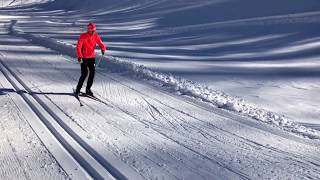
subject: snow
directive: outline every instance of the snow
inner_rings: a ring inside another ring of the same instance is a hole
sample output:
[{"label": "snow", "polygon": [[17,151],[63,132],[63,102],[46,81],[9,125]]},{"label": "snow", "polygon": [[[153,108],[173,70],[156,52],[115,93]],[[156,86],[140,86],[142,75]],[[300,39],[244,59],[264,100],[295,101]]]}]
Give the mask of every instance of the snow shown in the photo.
[{"label": "snow", "polygon": [[[320,139],[320,131],[300,125],[292,121],[280,114],[276,113],[260,108],[255,105],[237,97],[233,97],[221,91],[214,90],[206,86],[181,78],[151,70],[142,65],[138,65],[134,63],[130,63],[125,59],[112,56],[108,56],[107,58],[113,66],[102,61],[100,67],[111,67],[111,72],[123,72],[132,73],[138,77],[147,80],[154,80],[159,82],[161,86],[168,86],[179,94],[182,94],[194,98],[196,98],[220,108],[237,112],[253,118],[260,121],[268,123],[294,133],[313,139]],[[30,34],[19,33],[19,30],[13,29],[12,33],[17,34],[30,39],[34,42],[40,43],[56,50],[61,50],[70,55],[74,54],[74,47],[72,44],[62,43],[53,39],[47,38],[43,36],[39,36]],[[250,68],[252,65],[255,68],[271,67],[273,68],[282,67],[280,63],[274,64],[265,64],[261,63],[257,64],[249,64],[240,63],[231,65],[233,67]],[[313,58],[313,63],[302,63],[298,62],[298,64],[292,63],[289,65],[293,67],[300,65],[313,67],[317,64]]]},{"label": "snow", "polygon": [[[15,14],[32,15],[32,21],[19,18],[19,26],[23,31],[54,38],[65,43],[74,44],[77,38],[76,34],[84,29],[87,22],[94,21],[98,23],[100,34],[108,43],[110,47],[109,55],[124,58],[163,73],[170,73],[176,76],[191,80],[214,89],[220,90],[229,94],[243,98],[261,108],[284,116],[291,121],[316,128],[319,121],[319,103],[315,93],[318,89],[317,65],[319,41],[317,29],[319,22],[319,15],[318,2],[314,0],[300,1],[273,1],[257,2],[252,0],[244,2],[234,0],[230,1],[212,1],[202,0],[198,2],[188,1],[171,2],[163,1],[142,1],[128,2],[106,1],[94,3],[90,1],[57,1],[37,6],[38,10],[31,10],[27,9]],[[304,91],[295,88],[294,83],[302,84],[306,87]],[[266,93],[261,94],[261,84],[265,85]],[[64,28],[63,33],[59,33],[59,28]],[[299,104],[299,106],[288,106],[288,104]],[[287,92],[296,96],[292,97]],[[37,24],[37,28],[31,27]],[[280,94],[280,100],[276,95]],[[238,7],[235,11],[233,7]],[[307,97],[302,99],[298,97]]]},{"label": "snow", "polygon": [[[227,1],[152,1],[94,1],[84,0],[80,2],[74,0],[66,1],[30,1],[22,5],[15,1],[4,1],[6,8],[0,11],[0,20],[3,25],[3,30],[0,36],[0,57],[49,108],[52,112],[68,125],[80,139],[89,143],[101,157],[109,158],[111,165],[125,174],[136,173],[146,179],[288,179],[319,179],[319,114],[319,71],[318,54],[319,42],[318,33],[315,29],[319,26],[318,2],[311,0],[302,2],[297,0],[279,2],[274,0],[263,2],[249,0],[245,2],[233,0]],[[102,102],[81,97],[83,108],[70,93],[79,79],[79,68],[74,57],[74,46],[79,34],[90,21],[97,22],[99,33],[110,49],[97,69],[94,92]],[[49,161],[54,161],[55,155],[42,139],[38,132],[30,131],[40,137],[34,140],[49,149]],[[0,98],[18,93],[8,90],[7,84],[0,92]],[[44,175],[63,177],[69,173],[56,171]],[[30,172],[13,164],[9,166],[14,170]],[[24,160],[36,167],[42,163]],[[60,166],[54,167],[65,169],[65,165],[57,160]],[[42,172],[37,172],[34,176],[43,176]],[[13,98],[12,102],[17,102],[19,98]],[[9,176],[14,174],[9,169]]]},{"label": "snow", "polygon": [[50,2],[50,0],[1,0],[0,4],[1,6],[1,8],[16,7],[22,7],[34,5],[39,5],[37,4],[43,3]]},{"label": "snow", "polygon": [[[54,158],[43,145],[28,123],[24,113],[20,110],[14,101],[12,100],[14,91],[13,89],[8,89],[0,82],[0,115],[1,113],[0,132],[1,145],[0,152],[0,179],[5,179],[66,179],[67,175]],[[4,75],[0,74],[2,81]]]}]

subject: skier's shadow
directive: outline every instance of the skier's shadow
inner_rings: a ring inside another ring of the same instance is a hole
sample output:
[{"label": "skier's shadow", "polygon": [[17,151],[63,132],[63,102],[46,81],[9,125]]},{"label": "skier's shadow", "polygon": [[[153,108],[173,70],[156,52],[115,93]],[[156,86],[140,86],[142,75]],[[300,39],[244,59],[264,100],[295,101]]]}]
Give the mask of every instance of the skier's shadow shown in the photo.
[{"label": "skier's shadow", "polygon": [[53,92],[33,92],[35,91],[30,92],[30,93],[24,90],[21,90],[17,91],[11,88],[12,89],[8,88],[0,88],[0,95],[5,95],[9,93],[25,94],[36,95],[60,95],[67,96],[71,96],[75,95],[73,93]]},{"label": "skier's shadow", "polygon": [[31,95],[55,95],[70,96],[74,96],[74,93],[67,93],[59,92],[61,93],[57,92],[58,93],[52,92],[29,92],[31,93],[25,92]]},{"label": "skier's shadow", "polygon": [[17,92],[13,89],[5,88],[0,88],[0,95],[7,95],[5,94],[10,93]]}]

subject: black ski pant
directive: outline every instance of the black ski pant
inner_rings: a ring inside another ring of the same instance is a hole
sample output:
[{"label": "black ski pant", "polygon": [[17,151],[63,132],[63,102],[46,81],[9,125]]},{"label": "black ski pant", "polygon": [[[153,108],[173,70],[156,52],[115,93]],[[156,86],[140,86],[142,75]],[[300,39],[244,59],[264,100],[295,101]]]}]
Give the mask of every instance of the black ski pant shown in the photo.
[{"label": "black ski pant", "polygon": [[95,72],[95,58],[83,58],[83,63],[81,63],[81,76],[78,82],[77,88],[76,91],[79,92],[80,92],[81,89],[86,78],[88,74],[88,70],[89,70],[89,74],[87,82],[86,91],[91,90],[91,87],[93,83]]}]

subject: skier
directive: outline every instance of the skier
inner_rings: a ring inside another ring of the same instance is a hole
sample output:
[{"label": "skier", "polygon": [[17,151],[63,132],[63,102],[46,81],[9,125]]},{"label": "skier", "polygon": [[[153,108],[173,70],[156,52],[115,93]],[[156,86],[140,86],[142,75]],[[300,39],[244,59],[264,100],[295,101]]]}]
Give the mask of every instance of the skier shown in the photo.
[{"label": "skier", "polygon": [[78,96],[80,93],[80,91],[85,80],[89,69],[89,74],[87,82],[86,90],[86,94],[90,96],[94,96],[91,90],[91,87],[93,83],[95,72],[95,54],[94,49],[95,51],[96,44],[98,44],[101,50],[103,56],[106,50],[106,47],[101,40],[99,36],[96,32],[96,25],[93,23],[89,23],[87,26],[87,32],[81,34],[77,43],[76,51],[78,59],[78,61],[81,65],[81,76],[78,83],[75,91],[75,95]]}]

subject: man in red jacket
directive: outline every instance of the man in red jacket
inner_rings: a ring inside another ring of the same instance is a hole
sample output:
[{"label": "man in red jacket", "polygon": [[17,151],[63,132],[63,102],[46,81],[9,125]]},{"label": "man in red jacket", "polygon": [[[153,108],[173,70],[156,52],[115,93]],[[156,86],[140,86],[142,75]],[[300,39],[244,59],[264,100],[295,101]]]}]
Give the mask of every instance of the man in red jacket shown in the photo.
[{"label": "man in red jacket", "polygon": [[87,26],[87,32],[81,34],[77,44],[76,50],[78,59],[78,61],[81,65],[81,76],[75,91],[76,95],[79,95],[80,91],[88,73],[88,68],[89,70],[89,75],[86,88],[86,94],[89,95],[93,96],[93,94],[91,90],[91,87],[93,83],[95,71],[95,53],[94,51],[97,43],[101,49],[103,56],[106,50],[106,47],[102,42],[99,36],[96,32],[96,25],[93,23],[89,23]]}]

